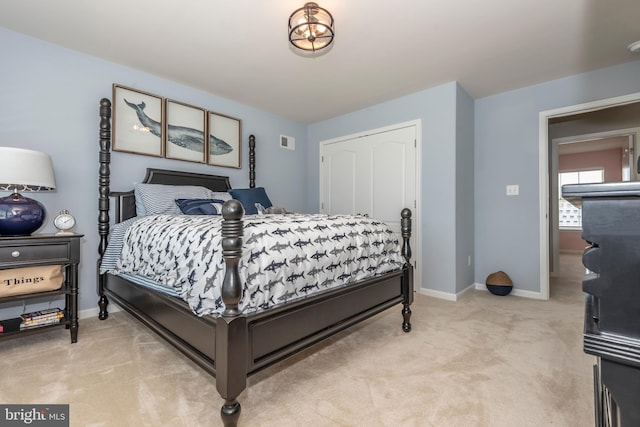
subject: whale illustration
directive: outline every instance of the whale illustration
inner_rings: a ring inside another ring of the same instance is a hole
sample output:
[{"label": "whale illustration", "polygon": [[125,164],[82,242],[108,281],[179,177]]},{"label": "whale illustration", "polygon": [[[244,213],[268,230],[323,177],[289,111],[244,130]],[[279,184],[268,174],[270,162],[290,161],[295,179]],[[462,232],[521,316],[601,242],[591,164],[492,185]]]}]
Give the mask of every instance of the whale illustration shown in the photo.
[{"label": "whale illustration", "polygon": [[[203,152],[203,147],[204,135],[202,131],[187,127],[172,125],[168,125],[168,141],[181,147],[198,152]],[[123,99],[126,104],[135,111],[139,121],[144,126],[149,129],[150,133],[159,137],[161,136],[161,124],[147,116],[144,111],[146,105],[143,101],[139,104],[135,104]],[[209,141],[210,155],[222,155],[233,151],[233,148],[223,140],[211,135]]]}]

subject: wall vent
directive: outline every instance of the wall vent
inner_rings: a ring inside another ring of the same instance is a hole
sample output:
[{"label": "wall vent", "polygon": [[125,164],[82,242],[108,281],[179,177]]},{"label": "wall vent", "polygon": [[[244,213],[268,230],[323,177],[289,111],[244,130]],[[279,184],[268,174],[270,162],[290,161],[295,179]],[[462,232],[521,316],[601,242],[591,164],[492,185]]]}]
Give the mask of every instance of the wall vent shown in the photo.
[{"label": "wall vent", "polygon": [[280,135],[280,147],[283,148],[290,150],[295,150],[295,138],[288,136],[284,135]]}]

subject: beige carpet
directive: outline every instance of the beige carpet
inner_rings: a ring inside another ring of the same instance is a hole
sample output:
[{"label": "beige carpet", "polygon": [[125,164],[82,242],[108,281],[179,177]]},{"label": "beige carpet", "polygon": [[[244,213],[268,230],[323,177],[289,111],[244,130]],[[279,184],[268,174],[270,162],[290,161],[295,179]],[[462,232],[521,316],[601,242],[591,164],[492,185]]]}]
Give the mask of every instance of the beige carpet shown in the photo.
[{"label": "beige carpet", "polygon": [[[468,291],[459,302],[450,302],[417,295],[413,310],[413,332],[402,333],[399,306],[250,378],[248,388],[241,396],[241,426],[547,426],[593,426],[593,415],[591,368],[595,358],[582,353],[583,296],[580,289],[580,256],[563,256],[563,277],[552,281],[552,299],[545,302],[511,296],[499,297],[480,291]],[[213,379],[122,311],[101,322],[96,319],[81,320],[78,344],[70,345],[68,331],[62,329],[0,342],[0,403],[70,403],[71,426],[218,426],[221,403]]]}]

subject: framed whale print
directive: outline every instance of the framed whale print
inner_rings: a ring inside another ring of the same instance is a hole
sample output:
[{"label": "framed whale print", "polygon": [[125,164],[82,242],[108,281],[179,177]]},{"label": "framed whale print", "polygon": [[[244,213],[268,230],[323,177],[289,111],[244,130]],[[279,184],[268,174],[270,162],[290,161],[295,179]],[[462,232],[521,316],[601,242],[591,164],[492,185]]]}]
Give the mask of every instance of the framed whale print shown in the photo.
[{"label": "framed whale print", "polygon": [[166,158],[202,163],[206,163],[205,154],[206,112],[204,109],[173,100],[165,99],[165,130],[164,152]]},{"label": "framed whale print", "polygon": [[207,131],[209,139],[207,146],[207,163],[211,165],[235,168],[241,168],[241,121],[239,119],[209,111]]},{"label": "framed whale print", "polygon": [[164,112],[163,107],[163,98],[155,95],[116,84],[113,84],[113,109],[112,150],[158,157],[163,157],[163,138],[164,130],[162,125]]}]

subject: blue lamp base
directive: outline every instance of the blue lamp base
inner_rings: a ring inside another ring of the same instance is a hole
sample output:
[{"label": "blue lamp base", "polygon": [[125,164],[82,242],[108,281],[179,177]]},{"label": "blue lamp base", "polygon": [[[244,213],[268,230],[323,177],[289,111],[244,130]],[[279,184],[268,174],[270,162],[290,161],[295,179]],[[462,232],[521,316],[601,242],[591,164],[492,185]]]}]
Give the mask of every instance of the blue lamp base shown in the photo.
[{"label": "blue lamp base", "polygon": [[14,193],[9,196],[0,198],[0,236],[26,236],[30,235],[41,227],[45,218],[45,210],[43,205],[37,201],[23,196],[18,193]]}]

